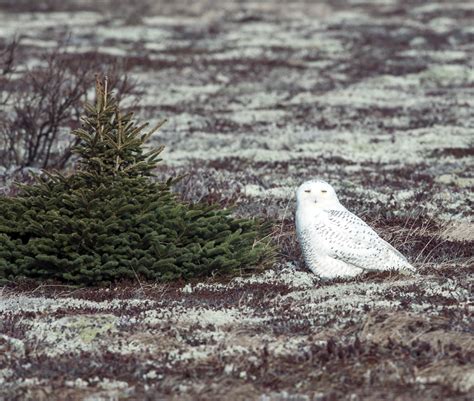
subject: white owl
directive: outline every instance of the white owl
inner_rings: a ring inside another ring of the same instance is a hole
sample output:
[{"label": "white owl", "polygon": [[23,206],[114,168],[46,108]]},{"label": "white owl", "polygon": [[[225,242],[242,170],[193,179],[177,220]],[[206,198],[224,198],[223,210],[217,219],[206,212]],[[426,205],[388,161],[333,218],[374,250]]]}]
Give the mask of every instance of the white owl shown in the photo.
[{"label": "white owl", "polygon": [[333,187],[323,180],[311,180],[302,184],[297,190],[296,231],[307,266],[317,275],[325,279],[340,277],[352,277],[367,271],[378,271],[395,270],[405,272],[414,272],[415,268],[408,262],[404,256],[384,240],[363,221],[344,207],[339,201]]}]

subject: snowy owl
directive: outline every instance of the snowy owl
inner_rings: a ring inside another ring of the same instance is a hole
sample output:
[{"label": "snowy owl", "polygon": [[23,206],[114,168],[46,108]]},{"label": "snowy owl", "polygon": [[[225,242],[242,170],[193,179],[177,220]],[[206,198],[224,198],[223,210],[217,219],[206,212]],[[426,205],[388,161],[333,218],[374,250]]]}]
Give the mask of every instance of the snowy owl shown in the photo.
[{"label": "snowy owl", "polygon": [[302,184],[297,190],[296,231],[307,266],[317,275],[325,279],[340,277],[352,277],[366,271],[374,271],[395,270],[405,272],[415,272],[414,268],[402,254],[385,241],[363,221],[344,207],[339,201],[333,187],[323,180],[311,180]]}]

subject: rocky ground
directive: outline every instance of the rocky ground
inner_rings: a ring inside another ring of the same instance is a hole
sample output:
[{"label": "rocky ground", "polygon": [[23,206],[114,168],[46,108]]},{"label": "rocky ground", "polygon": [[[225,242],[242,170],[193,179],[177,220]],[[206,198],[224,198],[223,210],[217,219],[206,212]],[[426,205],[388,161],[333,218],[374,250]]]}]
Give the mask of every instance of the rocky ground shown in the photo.
[{"label": "rocky ground", "polygon": [[[162,285],[138,282],[100,289],[80,289],[36,283],[17,283],[0,288],[0,399],[63,400],[136,399],[302,401],[342,399],[467,400],[474,387],[474,326],[472,316],[474,145],[474,5],[468,1],[375,0],[371,1],[191,1],[78,1],[0,1],[0,41],[5,42],[16,34],[21,36],[22,64],[31,66],[69,34],[70,52],[78,56],[95,49],[111,58],[125,61],[142,87],[139,116],[154,122],[164,117],[170,121],[154,138],[167,147],[158,175],[190,174],[176,188],[187,200],[219,201],[223,206],[234,204],[239,215],[261,215],[275,220],[275,240],[280,254],[274,269],[248,277]],[[414,277],[385,274],[322,283],[304,269],[295,241],[293,221],[295,187],[305,179],[321,176],[334,185],[343,203],[373,225],[381,235],[407,255],[421,273]]]}]

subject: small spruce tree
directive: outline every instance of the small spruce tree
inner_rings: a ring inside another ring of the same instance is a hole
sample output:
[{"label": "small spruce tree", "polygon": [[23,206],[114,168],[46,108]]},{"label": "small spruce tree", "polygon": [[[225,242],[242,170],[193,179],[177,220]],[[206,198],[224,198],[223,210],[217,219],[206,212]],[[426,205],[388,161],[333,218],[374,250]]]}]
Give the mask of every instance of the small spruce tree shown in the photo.
[{"label": "small spruce tree", "polygon": [[74,150],[79,159],[76,171],[67,177],[56,171],[37,176],[34,185],[22,186],[18,197],[0,197],[0,280],[4,282],[22,277],[58,280],[74,284],[89,285],[109,283],[119,279],[141,277],[158,281],[185,279],[219,273],[230,273],[262,267],[272,260],[273,249],[269,242],[270,225],[255,219],[241,219],[232,217],[229,210],[220,210],[214,205],[183,203],[170,190],[175,180],[157,182],[152,176],[163,147],[146,151],[144,144],[160,126],[145,133],[147,124],[136,125],[131,114],[122,115],[117,104],[108,91],[107,80],[96,84],[96,105],[86,105],[86,112],[81,129],[75,130],[72,134],[80,138],[80,143]]}]

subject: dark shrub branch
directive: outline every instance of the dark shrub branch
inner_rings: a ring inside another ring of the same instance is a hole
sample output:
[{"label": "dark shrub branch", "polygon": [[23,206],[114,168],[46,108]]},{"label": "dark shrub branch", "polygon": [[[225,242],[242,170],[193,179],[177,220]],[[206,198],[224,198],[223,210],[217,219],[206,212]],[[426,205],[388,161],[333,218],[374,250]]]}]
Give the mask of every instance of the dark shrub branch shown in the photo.
[{"label": "dark shrub branch", "polygon": [[[84,102],[88,100],[88,93],[95,75],[107,73],[111,88],[115,91],[118,101],[137,92],[137,84],[129,78],[127,65],[116,60],[107,63],[104,57],[96,52],[80,54],[66,53],[67,43],[59,45],[51,54],[44,56],[39,65],[29,69],[19,81],[12,82],[10,77],[11,90],[9,94],[7,112],[4,112],[0,124],[0,143],[3,150],[1,164],[5,167],[20,170],[27,167],[64,169],[72,155],[70,149],[77,144],[77,139],[67,140],[62,133],[74,127],[79,118]],[[4,71],[12,70],[15,46],[10,46],[3,51],[5,63]]]}]

